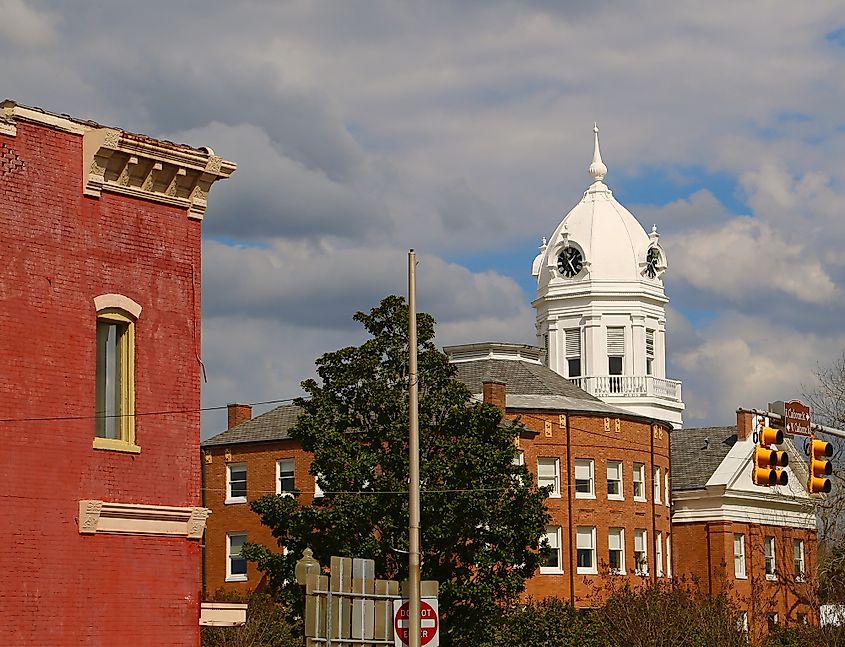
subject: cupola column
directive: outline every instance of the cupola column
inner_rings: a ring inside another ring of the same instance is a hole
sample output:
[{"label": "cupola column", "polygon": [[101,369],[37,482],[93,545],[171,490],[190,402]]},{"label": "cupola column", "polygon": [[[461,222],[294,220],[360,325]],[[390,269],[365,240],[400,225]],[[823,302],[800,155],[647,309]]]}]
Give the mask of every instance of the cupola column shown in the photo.
[{"label": "cupola column", "polygon": [[632,359],[632,368],[631,375],[646,375],[645,346],[645,338],[646,320],[644,316],[632,316],[632,342],[630,355]]}]

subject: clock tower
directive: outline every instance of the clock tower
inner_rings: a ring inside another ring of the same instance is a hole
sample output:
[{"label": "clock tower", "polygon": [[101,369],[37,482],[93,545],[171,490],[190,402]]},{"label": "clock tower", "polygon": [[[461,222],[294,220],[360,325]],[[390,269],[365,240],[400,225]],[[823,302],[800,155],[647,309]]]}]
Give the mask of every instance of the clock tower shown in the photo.
[{"label": "clock tower", "polygon": [[635,413],[681,426],[683,406],[680,381],[668,379],[665,373],[665,307],[668,302],[662,280],[669,264],[655,225],[648,234],[633,215],[614,198],[604,179],[607,173],[599,148],[598,127],[594,127],[594,151],[589,173],[593,181],[581,199],[559,224],[548,241],[544,238],[531,270],[537,284],[535,307],[538,343],[545,348],[547,366],[583,389],[607,402]]}]

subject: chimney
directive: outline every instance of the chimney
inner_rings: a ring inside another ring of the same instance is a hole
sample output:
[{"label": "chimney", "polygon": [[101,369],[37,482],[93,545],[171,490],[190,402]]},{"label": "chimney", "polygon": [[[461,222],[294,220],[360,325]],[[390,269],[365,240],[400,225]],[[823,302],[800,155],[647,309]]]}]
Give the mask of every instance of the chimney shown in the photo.
[{"label": "chimney", "polygon": [[228,421],[227,429],[230,429],[252,418],[252,405],[236,403],[227,403]]},{"label": "chimney", "polygon": [[505,383],[494,379],[488,376],[485,376],[482,383],[483,387],[483,401],[498,408],[504,416],[506,407],[506,394]]},{"label": "chimney", "polygon": [[741,409],[737,409],[737,440],[742,441],[753,435],[754,430],[754,414],[749,411],[745,411]]}]

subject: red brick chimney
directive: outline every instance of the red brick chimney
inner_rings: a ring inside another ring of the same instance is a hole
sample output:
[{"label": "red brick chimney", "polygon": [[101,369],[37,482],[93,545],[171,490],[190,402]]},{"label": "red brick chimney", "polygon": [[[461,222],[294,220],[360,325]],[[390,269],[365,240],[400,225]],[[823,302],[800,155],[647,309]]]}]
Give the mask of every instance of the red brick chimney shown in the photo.
[{"label": "red brick chimney", "polygon": [[482,383],[483,389],[483,402],[498,407],[504,416],[506,405],[506,386],[504,382],[501,382],[485,376]]},{"label": "red brick chimney", "polygon": [[754,430],[754,414],[748,411],[744,411],[737,409],[737,440],[739,441],[744,440],[753,434]]},{"label": "red brick chimney", "polygon": [[252,405],[236,403],[227,403],[228,421],[227,429],[230,429],[252,418]]}]

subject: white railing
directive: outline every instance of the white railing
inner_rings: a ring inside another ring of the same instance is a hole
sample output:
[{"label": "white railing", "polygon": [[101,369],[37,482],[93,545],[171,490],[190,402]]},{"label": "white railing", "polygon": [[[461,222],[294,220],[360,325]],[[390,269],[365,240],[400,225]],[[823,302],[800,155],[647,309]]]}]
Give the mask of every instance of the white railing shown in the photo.
[{"label": "white railing", "polygon": [[569,378],[570,382],[598,398],[629,397],[645,397],[649,396],[681,402],[681,382],[652,376],[586,376],[575,378]]}]

